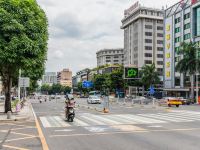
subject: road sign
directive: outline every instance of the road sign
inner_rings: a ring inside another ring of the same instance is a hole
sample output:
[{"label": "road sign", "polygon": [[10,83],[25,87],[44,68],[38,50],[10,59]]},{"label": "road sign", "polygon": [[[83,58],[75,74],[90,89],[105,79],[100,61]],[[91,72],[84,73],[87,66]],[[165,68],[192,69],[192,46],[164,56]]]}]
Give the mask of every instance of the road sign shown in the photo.
[{"label": "road sign", "polygon": [[149,94],[150,93],[152,96],[155,92],[155,90],[153,86],[150,86]]},{"label": "road sign", "polygon": [[89,81],[83,81],[82,86],[84,88],[92,88],[93,86],[93,82]]},{"label": "road sign", "polygon": [[133,79],[138,78],[138,68],[129,67],[125,67],[124,72],[124,78],[127,79]]},{"label": "road sign", "polygon": [[19,86],[22,87],[29,87],[30,85],[30,78],[26,77],[20,77],[19,80]]}]

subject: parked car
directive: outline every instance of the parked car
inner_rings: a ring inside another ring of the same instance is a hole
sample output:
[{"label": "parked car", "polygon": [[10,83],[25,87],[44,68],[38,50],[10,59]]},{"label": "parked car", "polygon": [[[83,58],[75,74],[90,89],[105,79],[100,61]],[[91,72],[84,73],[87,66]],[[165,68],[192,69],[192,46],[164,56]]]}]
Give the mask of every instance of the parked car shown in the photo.
[{"label": "parked car", "polygon": [[194,104],[196,102],[194,100],[182,97],[180,97],[178,98],[182,101],[182,105],[187,105]]},{"label": "parked car", "polygon": [[160,106],[163,105],[168,105],[166,106],[170,107],[174,105],[177,107],[178,107],[183,104],[182,103],[182,102],[179,98],[175,97],[164,97],[163,99],[158,102],[158,103]]},{"label": "parked car", "polygon": [[98,96],[92,95],[88,97],[87,102],[89,104],[101,104],[101,98]]},{"label": "parked car", "polygon": [[50,98],[51,99],[55,99],[55,95],[51,95]]},{"label": "parked car", "polygon": [[56,94],[55,99],[61,99],[61,95],[57,95]]}]

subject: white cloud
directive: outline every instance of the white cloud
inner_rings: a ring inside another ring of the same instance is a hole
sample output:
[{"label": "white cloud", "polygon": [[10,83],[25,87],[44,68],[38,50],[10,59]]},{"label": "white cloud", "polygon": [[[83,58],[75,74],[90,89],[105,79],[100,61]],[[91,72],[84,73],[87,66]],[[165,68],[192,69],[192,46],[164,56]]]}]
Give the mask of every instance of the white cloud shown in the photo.
[{"label": "white cloud", "polygon": [[[66,0],[37,0],[38,2],[45,11],[49,20],[49,29],[50,35],[48,55],[48,60],[46,66],[47,71],[58,71],[64,68],[71,68],[74,74],[77,71],[86,67],[96,67],[96,51],[105,48],[118,48],[123,47],[123,32],[120,28],[124,10],[128,8],[137,1],[131,0]],[[175,3],[174,0],[159,0],[161,1],[153,0],[140,0],[140,2],[146,6],[151,7],[161,8],[167,4],[169,6]]]}]

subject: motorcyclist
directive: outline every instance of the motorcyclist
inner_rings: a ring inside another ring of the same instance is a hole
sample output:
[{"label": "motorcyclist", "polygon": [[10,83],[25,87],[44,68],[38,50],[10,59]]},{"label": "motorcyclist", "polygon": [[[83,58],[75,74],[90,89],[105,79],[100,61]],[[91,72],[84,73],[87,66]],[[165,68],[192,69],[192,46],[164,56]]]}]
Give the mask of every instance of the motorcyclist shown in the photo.
[{"label": "motorcyclist", "polygon": [[74,108],[75,106],[75,102],[73,97],[68,95],[66,95],[66,100],[65,101],[66,107],[65,105],[66,110],[65,108],[66,112],[65,110],[66,117],[66,119],[69,113],[69,109],[71,108]]}]

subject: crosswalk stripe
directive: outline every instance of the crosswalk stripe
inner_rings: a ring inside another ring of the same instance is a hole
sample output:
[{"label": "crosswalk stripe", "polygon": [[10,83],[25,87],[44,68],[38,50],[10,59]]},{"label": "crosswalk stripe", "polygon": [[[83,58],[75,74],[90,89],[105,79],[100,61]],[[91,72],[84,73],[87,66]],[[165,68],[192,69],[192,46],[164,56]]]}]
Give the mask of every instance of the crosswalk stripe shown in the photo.
[{"label": "crosswalk stripe", "polygon": [[54,116],[52,117],[47,117],[47,119],[50,123],[52,128],[53,127],[60,127],[59,123],[55,120]]},{"label": "crosswalk stripe", "polygon": [[121,123],[110,119],[106,118],[106,116],[101,117],[103,116],[93,115],[89,116],[94,119],[99,120],[105,123],[110,125],[117,124],[121,124]]},{"label": "crosswalk stripe", "polygon": [[62,127],[66,127],[71,126],[70,124],[64,121],[61,117],[57,116],[54,117],[56,121],[60,122],[59,123]]},{"label": "crosswalk stripe", "polygon": [[43,127],[47,128],[45,127],[51,127],[50,123],[48,122],[46,117],[40,117],[41,123],[42,121]]},{"label": "crosswalk stripe", "polygon": [[171,117],[166,115],[161,114],[163,115],[155,114],[147,114],[149,115],[144,114],[140,114],[140,116],[148,117],[161,120],[166,120],[172,122],[188,122],[192,120],[182,119],[175,116],[172,117],[171,115]]},{"label": "crosswalk stripe", "polygon": [[94,119],[92,119],[88,116],[81,116],[81,118],[88,120],[91,122],[92,122],[93,125],[107,125],[105,123]]},{"label": "crosswalk stripe", "polygon": [[121,123],[126,124],[134,124],[135,122],[134,121],[123,118],[121,115],[112,115],[108,116],[109,119],[113,119]]},{"label": "crosswalk stripe", "polygon": [[142,120],[143,123],[145,119],[146,123],[164,123],[166,122],[158,119],[155,119],[147,117],[140,116],[136,115],[126,115],[132,117],[133,118],[137,118],[138,120]]},{"label": "crosswalk stripe", "polygon": [[183,118],[188,118],[194,120],[200,120],[200,115],[188,114],[183,113],[179,113],[177,114],[169,114],[172,116],[179,116]]},{"label": "crosswalk stripe", "polygon": [[90,125],[86,123],[77,118],[75,118],[73,124],[75,124],[77,126],[88,126]]}]

